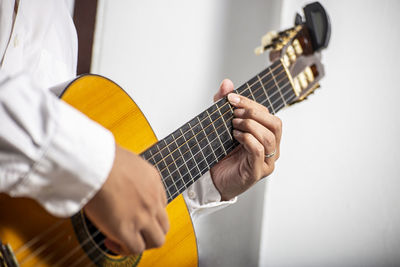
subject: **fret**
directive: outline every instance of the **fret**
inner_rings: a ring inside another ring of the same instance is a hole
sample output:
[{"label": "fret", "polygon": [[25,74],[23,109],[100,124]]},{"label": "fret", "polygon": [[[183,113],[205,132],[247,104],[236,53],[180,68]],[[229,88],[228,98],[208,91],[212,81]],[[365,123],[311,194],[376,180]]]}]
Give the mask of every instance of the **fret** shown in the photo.
[{"label": "fret", "polygon": [[233,91],[236,93],[239,94],[248,98],[250,98],[250,90],[246,82],[245,84],[244,84],[237,89]]},{"label": "fret", "polygon": [[[206,160],[209,167],[211,167],[212,162],[213,164],[213,159],[216,159],[214,152],[209,144],[210,142],[207,135],[206,135],[204,131],[201,131],[199,134],[198,139],[200,140],[199,143],[199,144],[203,151],[203,155]],[[197,119],[200,126],[201,124],[201,122],[199,117],[197,117]]]},{"label": "fret", "polygon": [[[246,83],[246,84],[250,93],[251,98],[255,101],[256,101],[256,98],[254,97],[252,88],[249,86],[249,82]],[[252,82],[251,84],[253,85],[255,83]]]},{"label": "fret", "polygon": [[[176,164],[179,169],[179,171],[183,177],[185,175],[188,173],[188,169],[179,145],[178,141],[176,140],[180,139],[175,137],[175,135],[178,133],[176,132],[172,134],[174,141],[175,145],[176,143],[177,148],[173,153],[176,160]],[[183,143],[183,139],[181,144],[182,145]]]},{"label": "fret", "polygon": [[181,189],[180,182],[184,180],[181,179],[182,175],[177,166],[176,161],[177,157],[173,157],[177,155],[176,153],[171,153],[176,151],[173,150],[173,146],[170,144],[173,144],[172,136],[171,135],[164,139],[163,139],[166,145],[167,150],[169,155],[168,158],[170,157],[172,160],[172,164],[170,163],[167,167],[169,171],[171,176],[173,179],[175,183],[176,188],[177,188],[179,192],[180,187]]},{"label": "fret", "polygon": [[[202,147],[207,150],[206,151],[205,153],[207,162],[209,166],[211,166],[217,161],[217,157],[213,149],[212,150],[211,142],[209,136],[210,131],[208,129],[212,130],[211,126],[209,126],[209,124],[207,124],[207,120],[211,123],[210,119],[207,114],[206,112],[202,112],[197,118],[200,126],[201,125],[203,129],[204,130],[200,133],[206,137],[202,139],[201,143],[201,147]],[[206,127],[203,127],[203,123],[201,122],[206,122],[204,123],[208,125]]]},{"label": "fret", "polygon": [[[153,156],[152,158],[153,154],[152,149],[148,149],[142,154],[142,158],[143,157],[147,160],[152,164],[160,171],[160,167],[156,165]],[[171,196],[171,194],[167,187],[169,187],[164,179],[161,179],[165,189],[166,189],[167,198]],[[151,148],[155,147],[156,146],[152,146]],[[157,151],[156,153],[158,153]]]},{"label": "fret", "polygon": [[234,116],[233,114],[233,110],[228,107],[226,107],[226,109],[227,111],[222,114],[221,119],[222,122],[224,127],[221,126],[222,134],[224,133],[222,132],[226,132],[226,138],[223,138],[221,139],[225,141],[226,139],[231,140],[233,140],[234,139],[232,134],[233,128],[232,121]]},{"label": "fret", "polygon": [[[193,131],[194,138],[193,138],[196,142],[195,146],[198,146],[199,148],[199,149],[200,154],[198,155],[203,157],[201,158],[197,161],[197,165],[198,165],[200,171],[205,168],[210,168],[205,160],[206,157],[205,156],[203,153],[201,145],[200,145],[202,129],[201,131],[201,125],[196,122],[198,121],[197,117],[191,121],[191,123],[195,124],[195,128],[196,130],[194,132],[192,125],[191,127],[192,133]],[[206,166],[203,166],[204,164],[205,161]],[[197,152],[196,154],[198,154]],[[196,159],[198,159],[197,157]]]},{"label": "fret", "polygon": [[262,82],[267,92],[267,96],[270,101],[271,105],[272,112],[270,113],[275,114],[283,105],[284,107],[284,103],[282,98],[278,92],[277,92],[275,83],[273,79],[266,80],[265,78],[261,78]]},{"label": "fret", "polygon": [[263,89],[263,86],[258,77],[258,75],[254,77],[255,79],[255,83],[253,87],[251,87],[253,91],[253,94],[257,103],[263,103],[266,99],[266,95]]},{"label": "fret", "polygon": [[[198,168],[197,164],[195,164],[193,159],[194,158],[193,153],[189,146],[187,150],[188,150],[191,156],[192,157],[188,159],[190,160],[186,160],[186,162],[188,166],[189,172],[192,173],[191,171],[192,167],[193,166],[191,165],[196,165],[198,172],[200,172],[199,168]],[[186,137],[184,136],[185,143],[181,146],[185,146],[187,147],[188,145]],[[180,130],[183,136],[182,127]],[[192,162],[193,160],[193,163]],[[193,178],[193,175],[192,176]]]},{"label": "fret", "polygon": [[[239,145],[232,135],[232,122],[234,109],[228,102],[226,98],[223,98],[174,132],[142,153],[141,156],[155,166],[160,172],[169,202],[184,191],[187,187],[195,182],[198,178]],[[249,98],[268,107],[274,114],[292,100],[295,96],[286,73],[280,61],[274,63],[234,91],[239,94]]]},{"label": "fret", "polygon": [[289,78],[286,73],[287,72],[285,72],[281,74],[282,78],[280,78],[281,80],[280,84],[279,82],[281,88],[281,92],[286,103],[290,103],[292,101],[294,97],[296,97],[295,93],[293,90],[292,85],[289,80]]},{"label": "fret", "polygon": [[[271,75],[277,88],[277,90],[279,93],[284,103],[284,106],[288,105],[287,104],[284,97],[283,96],[281,92],[280,86],[279,85],[277,81],[277,79],[280,83],[282,80],[283,79],[279,79],[279,75],[278,73],[278,77],[275,77],[273,72],[271,70]],[[284,75],[286,74],[284,73],[280,73]]]},{"label": "fret", "polygon": [[[276,86],[278,92],[282,100],[284,106],[286,106],[286,103],[281,92],[280,91],[279,85],[278,84],[272,72],[271,71],[271,75]],[[281,106],[280,104],[277,109],[278,111],[281,107]]]},{"label": "fret", "polygon": [[[266,90],[262,81],[261,80],[259,75],[257,75],[258,78],[265,94],[265,96],[267,100],[268,104],[264,106],[266,106],[269,107],[271,109],[270,112],[270,113],[274,114],[275,112],[274,108],[273,107],[272,103],[269,97],[268,96],[267,90]],[[268,105],[269,103],[269,106]]]},{"label": "fret", "polygon": [[201,120],[201,123],[205,133],[209,141],[210,146],[213,152],[216,156],[217,161],[218,160],[221,154],[222,148],[221,149],[222,144],[217,135],[215,131],[213,126],[211,126],[211,118],[209,117],[207,112],[204,112],[204,114],[205,118]]},{"label": "fret", "polygon": [[227,121],[230,121],[231,119],[230,120],[226,120],[225,118],[225,114],[228,114],[230,118],[231,115],[233,115],[228,113],[230,104],[229,103],[228,104],[226,99],[220,99],[222,100],[216,103],[216,104],[218,112],[220,116],[222,122],[225,127],[226,130],[229,135],[229,139],[233,139],[233,138],[230,132],[231,132],[231,128],[228,128]]},{"label": "fret", "polygon": [[[217,133],[217,131],[215,127],[214,123],[211,123],[211,124],[213,128],[215,133]],[[221,144],[221,147],[223,145],[218,135],[219,134],[216,134],[217,138],[218,139],[220,144]],[[208,110],[206,110],[208,117],[210,117]],[[216,106],[211,106],[214,107]]]}]

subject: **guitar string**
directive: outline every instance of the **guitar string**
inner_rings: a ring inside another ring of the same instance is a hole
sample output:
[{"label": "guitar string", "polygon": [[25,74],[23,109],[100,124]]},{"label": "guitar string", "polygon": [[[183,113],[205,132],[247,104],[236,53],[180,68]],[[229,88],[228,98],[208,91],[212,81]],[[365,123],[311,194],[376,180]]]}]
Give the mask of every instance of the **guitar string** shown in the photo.
[{"label": "guitar string", "polygon": [[[57,265],[58,265],[65,261],[72,256],[77,252],[78,252],[81,246],[77,246],[77,247],[62,259],[56,263],[54,264]],[[83,255],[70,267],[75,266],[83,260],[83,259],[87,256]],[[88,237],[82,244],[84,245],[85,244],[92,238]],[[93,237],[98,235],[100,232],[98,229],[93,235]],[[103,239],[98,243],[97,244],[101,246],[104,242],[105,239]],[[90,253],[89,254],[97,247],[93,247],[86,253]],[[283,89],[288,89],[285,87],[289,84],[285,84],[282,88]],[[287,91],[283,94],[285,95],[290,91]],[[263,100],[265,101],[261,102],[263,104],[268,100]],[[233,143],[228,150],[234,145]],[[95,259],[95,263],[98,260],[100,259]],[[225,145],[225,143],[230,140],[228,140],[224,142]],[[223,126],[221,125],[218,128]],[[181,189],[183,188],[179,188],[179,190]],[[98,256],[99,257],[102,255]]]},{"label": "guitar string", "polygon": [[[268,72],[261,77],[259,78],[262,79],[269,75],[273,76],[273,71],[283,66],[282,64],[280,65],[278,64],[277,66],[270,70],[269,69],[269,74]],[[155,153],[155,154],[151,156],[146,160],[150,160],[152,157],[154,160],[154,156],[158,154],[158,153],[162,154],[160,153],[167,147],[165,147],[163,148]],[[250,87],[260,84],[259,80],[258,79],[250,85],[247,86],[245,90],[247,90],[249,86]],[[283,67],[282,70],[278,73],[274,75],[277,76],[285,72],[285,70]],[[262,88],[262,86],[261,86],[257,88],[256,88],[254,92],[256,93],[258,90]],[[273,79],[269,79],[269,80],[264,83],[266,84],[270,82],[274,80]],[[209,115],[211,115],[218,111],[218,109],[211,114]],[[188,132],[189,130],[184,133],[182,133],[182,136]],[[225,106],[221,106],[220,108],[224,107]],[[195,126],[199,125],[197,124],[197,122]],[[204,118],[203,122],[205,120]],[[256,76],[258,76],[257,74]]]},{"label": "guitar string", "polygon": [[[227,105],[231,105],[227,102],[220,107],[219,107],[205,118],[197,123],[191,127],[189,123],[190,128],[184,133],[181,131],[182,135],[174,139],[174,141],[176,144],[176,139],[183,137],[185,142],[178,146],[172,151],[169,147],[173,144],[171,143],[167,144],[165,140],[166,146],[164,147],[148,158],[144,158],[149,161],[152,157],[158,170],[159,169],[157,165],[164,160],[166,164],[165,159],[170,156],[172,157],[172,154],[181,147],[189,142],[189,141],[197,136],[197,134],[191,137],[187,141],[184,135],[190,131],[194,132],[193,131],[193,127],[196,127],[209,118],[215,113],[219,111]],[[273,81],[278,89],[278,91],[273,92],[269,97],[270,98],[278,94],[279,88],[278,84],[287,77],[286,75],[281,79],[277,82],[272,72],[277,69],[282,67],[279,73],[275,74],[276,77],[286,72],[282,64],[272,69],[260,78],[261,77],[257,75],[253,78],[257,77],[258,78],[255,82],[250,85],[246,83],[240,87],[247,85],[243,91],[237,93],[242,94],[248,89],[254,100],[255,100],[254,95],[256,93],[262,88],[265,92],[264,84],[265,85]],[[258,82],[259,81],[269,75],[272,77],[264,83]],[[168,149],[168,154],[165,156],[163,156],[162,152],[164,149]],[[159,171],[161,172],[168,168],[168,166],[176,162],[173,161],[161,170]],[[154,157],[158,154],[160,154],[160,160],[156,161]],[[212,120],[211,123],[204,128],[204,130],[213,125]],[[166,183],[164,179],[162,180],[164,187],[167,187]],[[259,85],[259,87],[254,89],[250,88],[255,85]],[[277,102],[271,103],[270,100],[268,101],[272,106]],[[158,145],[162,140],[155,144],[158,148]],[[268,108],[272,108],[268,105],[267,106]],[[266,95],[267,100],[268,99],[268,95]],[[217,121],[220,117],[215,120]],[[250,91],[254,90],[254,92]]]},{"label": "guitar string", "polygon": [[62,224],[66,222],[66,220],[60,220],[52,225],[47,229],[43,232],[36,236],[30,240],[14,251],[14,255],[16,256],[21,253],[35,244],[40,241],[40,239],[51,232],[57,228]]},{"label": "guitar string", "polygon": [[48,248],[54,243],[61,237],[65,234],[66,231],[64,230],[60,232],[60,233],[50,240],[50,242],[46,242],[45,244],[40,246],[30,254],[26,257],[21,260],[19,264],[22,265],[30,260],[34,257],[38,255],[42,252],[46,250]]},{"label": "guitar string", "polygon": [[[101,254],[100,254],[92,261],[95,263],[101,259],[103,255]],[[103,239],[99,244],[100,246],[104,243],[105,239]],[[93,250],[94,252],[95,247],[92,247],[89,252],[90,254]],[[81,256],[82,259],[78,259],[79,262],[78,263],[83,260],[84,256]],[[234,146],[234,144],[232,144],[228,149],[228,150]],[[71,267],[76,266],[76,262],[73,266],[69,266]],[[296,95],[292,96],[295,97],[295,96]],[[283,108],[281,107],[280,107],[278,108]],[[284,88],[283,86],[282,88]],[[229,141],[228,139],[227,141]]]},{"label": "guitar string", "polygon": [[[76,266],[87,257],[89,257],[90,253],[91,253],[96,250],[96,246],[92,246],[87,252],[82,255],[71,265],[68,267],[72,267]],[[99,260],[102,258],[100,256],[103,256],[102,252],[100,255],[95,258],[97,259],[93,260],[91,258],[91,262],[92,260],[94,264]],[[104,238],[98,243],[97,244],[96,242],[97,246],[102,246],[105,241],[105,238]],[[99,232],[101,231],[96,231]]]},{"label": "guitar string", "polygon": [[[168,174],[166,177],[163,177],[164,181],[165,180],[170,177],[174,173],[178,170],[176,169]],[[169,191],[167,192],[171,194],[169,195],[174,195],[169,192],[170,191],[169,189],[175,185],[176,187],[176,183],[174,183],[165,188]],[[194,154],[193,158],[206,148],[206,147],[202,148],[199,148],[199,151]],[[181,164],[178,168],[178,169],[186,164],[187,162],[183,156],[183,164]],[[195,167],[190,168],[192,169],[187,168],[188,170],[188,171],[185,175],[190,173]],[[205,137],[196,143],[199,143],[212,134],[208,135],[205,135]],[[185,186],[187,186],[188,183],[184,183],[186,182],[181,178]],[[218,137],[216,137],[209,143],[212,143]],[[233,116],[230,117],[225,120],[229,120],[233,118]],[[221,127],[223,127],[223,125],[220,125],[216,128],[218,129]],[[222,115],[223,118],[228,111]],[[285,106],[285,105],[281,106],[280,105],[279,109]],[[204,161],[207,159],[204,159],[199,162]],[[222,132],[224,133],[227,131],[225,130]],[[188,153],[186,152],[181,155]],[[287,93],[286,91],[285,96]],[[179,159],[180,157],[176,158]],[[292,96],[295,97],[295,96],[296,95]],[[172,164],[171,162],[170,166]],[[173,178],[172,181],[174,181]]]},{"label": "guitar string", "polygon": [[[71,256],[77,252],[78,252],[81,247],[87,244],[90,240],[89,238],[88,238],[81,243],[79,244],[81,245],[76,247],[70,251],[55,263],[54,264],[53,266],[56,266],[64,263]],[[49,260],[50,260],[52,256],[56,254],[57,253],[52,253],[46,258]],[[96,236],[101,232],[99,231],[91,236],[93,237],[91,238],[96,238]]]},{"label": "guitar string", "polygon": [[[207,160],[207,158],[211,153],[207,154],[207,156],[203,156],[203,158],[200,162],[196,162],[196,156],[200,153],[204,154],[204,150],[208,146],[212,147],[212,143],[218,139],[220,140],[219,136],[223,134],[227,133],[231,136],[227,130],[223,130],[221,133],[217,131],[221,127],[226,126],[224,123],[214,128],[216,130],[208,135],[204,134],[203,138],[199,140],[196,137],[196,143],[191,147],[188,146],[188,151],[179,153],[182,155],[172,161],[166,168],[173,164],[178,167],[174,170],[168,172],[167,175],[162,178],[165,181],[167,181],[169,177],[172,183],[165,182],[165,187],[169,195],[168,200],[173,199],[175,195],[179,195],[181,189],[186,187],[193,180],[186,182],[182,177],[191,173],[193,169],[198,168],[200,173],[199,164],[204,162],[209,168],[210,164]],[[186,166],[183,170],[187,170],[184,175],[180,175],[180,180],[183,184],[183,187],[178,188],[177,184],[179,181],[173,179],[173,174],[177,172],[181,173],[181,167]],[[189,150],[192,151],[195,146],[198,146],[198,150],[190,159],[186,160],[184,156]],[[204,139],[208,139],[208,142],[206,146],[202,148],[197,144],[201,143]],[[219,146],[210,152],[214,153],[218,149],[222,147],[225,151],[224,147],[226,142],[223,142],[221,147]],[[189,168],[187,163],[191,160],[196,164],[191,168]],[[229,120],[233,118],[233,116],[225,119],[225,115],[229,112],[229,110],[220,116],[224,118],[222,119]],[[211,142],[209,136],[215,133],[216,131],[215,137]],[[179,167],[176,163],[182,157],[182,163]],[[174,186],[177,190],[171,194],[171,190]],[[216,157],[213,161],[218,159]],[[283,106],[279,107],[279,109]]]},{"label": "guitar string", "polygon": [[[161,151],[170,146],[172,144],[168,144],[158,152],[157,152],[152,156],[145,160],[149,160],[153,157],[158,153],[160,153],[161,157],[160,161],[155,161],[154,165],[158,165],[160,162],[164,161],[167,157],[171,155],[178,149],[189,142],[189,141],[197,136],[200,132],[191,137],[179,146],[172,151],[168,152],[169,153],[165,156],[162,155]],[[223,108],[230,105],[229,102],[227,102],[220,107],[219,107],[212,113],[206,118],[201,121],[201,122],[205,121],[209,117],[216,112],[221,110]],[[195,127],[199,125],[201,126],[200,122],[192,126],[190,126],[190,129],[185,132],[182,136],[186,133],[187,133]],[[210,124],[209,124],[200,131],[203,131],[213,125],[213,124],[212,120]],[[262,86],[255,89],[254,92],[255,94],[259,89],[263,88]],[[164,171],[172,162],[162,169],[160,172]],[[251,92],[248,86],[243,91],[242,93],[247,90]],[[280,100],[280,98],[272,103],[272,106]],[[282,86],[282,88],[286,86],[288,84],[289,80]],[[280,93],[274,92],[270,97],[274,96],[275,95]],[[279,83],[284,79],[287,77],[283,77],[285,78],[279,80],[277,83]],[[214,121],[218,121],[217,120],[222,117],[220,116]],[[266,105],[267,108],[272,108],[268,105]],[[266,101],[264,101],[263,106],[265,102]]]},{"label": "guitar string", "polygon": [[[33,253],[34,255],[39,253],[46,248],[42,248],[41,251],[36,250],[36,254],[35,252]],[[283,88],[281,89],[285,89],[285,88],[287,84],[287,83],[281,87]],[[25,246],[24,251],[28,246],[29,248],[28,242]],[[226,112],[217,119],[218,120],[221,116],[223,117],[229,110]],[[267,100],[266,98],[261,104],[264,104]],[[94,234],[96,235],[100,232],[98,231]],[[88,242],[88,238],[87,240],[83,242],[85,243]],[[249,90],[249,88],[245,88],[245,90],[243,92],[246,90]],[[184,186],[186,186],[185,182],[183,180]],[[26,262],[27,259],[26,259],[22,261],[25,262]],[[217,128],[222,127],[222,125],[221,125]],[[287,92],[283,95],[285,95],[289,92]],[[190,172],[193,168],[188,171]],[[272,104],[275,104],[276,100],[275,102]],[[181,188],[178,189],[178,190],[179,191]],[[208,134],[206,137],[209,136]],[[199,153],[198,151],[196,154]],[[169,188],[168,186],[167,191]],[[202,141],[204,139],[203,137]],[[57,226],[57,224],[54,225]],[[257,90],[259,89],[258,87]],[[22,251],[17,251],[20,252]],[[53,226],[52,228],[54,228]],[[42,234],[44,234],[43,232]],[[280,110],[280,107],[279,108]],[[218,132],[217,133],[218,135]],[[224,143],[225,145],[225,142]],[[79,247],[78,248],[79,250]]]},{"label": "guitar string", "polygon": [[[176,184],[173,179],[172,180],[174,183],[165,188],[171,196],[175,195],[176,192],[172,194],[169,192],[171,187],[176,186]],[[172,179],[172,174],[176,172],[177,170],[177,169],[167,174],[169,175],[162,179],[166,180],[166,179],[171,176]],[[186,183],[181,177],[182,183],[183,181],[184,186],[179,188],[178,191],[178,195],[180,194],[179,192],[182,188],[186,187],[188,183]],[[190,173],[196,166],[195,166],[190,169],[188,168],[187,167],[188,171],[185,175]],[[188,162],[183,158],[183,164],[178,167],[178,169]],[[192,157],[195,157],[199,153],[205,148],[200,148],[198,152]],[[209,136],[211,135],[205,135],[205,137],[199,141],[197,142],[200,142]],[[283,105],[279,107],[279,109],[285,106],[286,105]],[[216,128],[218,129],[224,125],[221,125]],[[227,119],[228,120],[233,118],[233,116],[232,116]],[[291,100],[295,97],[297,96],[293,95]],[[221,115],[224,116],[228,111]],[[217,137],[210,142],[212,143]],[[224,133],[227,131],[225,130],[222,132]],[[201,160],[203,161],[207,160],[205,159]],[[286,95],[287,91],[286,93],[283,95]],[[226,142],[222,143],[225,144]],[[179,156],[177,159],[180,158]],[[184,154],[188,152],[183,153]]]},{"label": "guitar string", "polygon": [[[155,166],[158,167],[157,165],[170,155],[173,158],[172,154],[181,147],[186,144],[191,140],[194,138],[196,138],[195,140],[197,140],[196,143],[193,147],[198,143],[203,140],[205,139],[203,138],[199,141],[198,141],[196,137],[198,135],[213,124],[212,120],[211,123],[205,127],[200,131],[187,140],[183,144],[179,146],[155,163]],[[183,155],[187,153],[192,147],[187,146],[190,148],[185,152],[184,153],[180,152],[181,156],[179,156],[174,160],[163,168],[163,169],[159,171],[162,172],[168,168],[171,164],[175,163],[177,159],[182,158],[184,159]],[[286,89],[288,88],[284,88],[289,84],[290,84],[288,80],[284,85],[283,84],[281,89]],[[218,118],[214,120],[217,121],[226,114],[229,110],[222,115],[218,117]],[[271,104],[273,105],[280,101],[282,99],[278,99]],[[264,105],[266,101],[270,102],[266,99],[261,103],[260,104]],[[288,92],[292,92],[290,90],[284,93],[285,97]],[[225,104],[220,108],[218,110],[222,109],[225,105]],[[285,104],[282,100],[283,106],[285,106]],[[282,107],[280,106],[277,108],[279,109]],[[250,90],[246,88],[245,90]],[[194,125],[191,129],[195,127]],[[268,105],[266,106],[270,108]],[[219,128],[221,125],[217,127]],[[206,137],[208,136],[210,135],[206,135]],[[282,80],[278,81],[281,82]],[[179,166],[182,167],[183,165]],[[218,131],[217,134],[218,136]],[[167,147],[169,146],[168,144]]]},{"label": "guitar string", "polygon": [[[95,258],[93,262],[95,263],[100,259],[102,255],[101,254]],[[283,88],[284,90],[288,83],[287,83],[282,86],[282,90]],[[105,239],[104,239],[98,244],[101,245],[104,243]],[[221,116],[223,117],[229,110],[226,112],[217,119],[215,120],[218,120]],[[91,253],[95,247],[91,247],[93,248],[88,252]],[[267,100],[266,98],[261,104],[264,104]],[[221,109],[223,106],[214,111],[215,112]],[[247,86],[244,91],[249,89]],[[256,91],[261,88],[257,88],[254,92],[256,92]],[[278,109],[282,108],[283,107],[279,106]],[[76,266],[76,263],[72,266],[70,267]],[[285,93],[283,94],[286,95],[289,91]],[[170,145],[167,145],[167,146],[162,149],[164,149]],[[253,84],[249,86],[252,86],[256,83],[253,83]],[[276,75],[277,77],[281,72]],[[222,125],[221,125],[217,128],[222,127]],[[276,101],[272,104],[274,104],[278,101]],[[173,153],[171,151],[169,155]],[[278,85],[281,80],[280,80],[278,83],[277,81]],[[196,153],[196,154],[201,152],[200,151]],[[98,229],[97,232],[100,232]],[[210,135],[206,135],[206,137],[208,136]],[[231,148],[234,144],[232,144]],[[262,76],[265,77],[266,75]],[[184,142],[187,143],[188,141]],[[282,105],[285,106],[285,105],[286,104]],[[203,137],[202,141],[204,139]],[[188,151],[184,152],[187,153],[187,152]],[[194,168],[193,166],[192,170]],[[278,88],[279,90],[279,85]],[[81,261],[80,259],[79,262]],[[267,81],[266,83],[268,83]],[[83,255],[82,257],[84,257]],[[271,73],[272,75],[272,72]],[[295,98],[295,95],[294,96]],[[224,143],[225,145],[225,142]],[[229,148],[228,149],[229,151]],[[189,171],[190,173],[190,170]]]},{"label": "guitar string", "polygon": [[[30,247],[30,245],[31,245],[37,242],[37,240],[30,240],[35,242],[29,243],[31,242],[29,242],[25,244],[25,245],[18,249],[16,253],[20,253],[26,249]],[[267,73],[261,77],[263,77],[263,78],[269,75],[273,76],[273,75],[272,71],[277,69],[278,68],[283,66],[281,65],[276,65],[278,66],[273,69],[268,71],[271,73]],[[252,86],[255,84],[259,82],[254,82],[253,84],[249,85],[244,89],[242,93],[251,88],[248,88]],[[262,86],[262,84],[261,87],[256,88],[254,91],[255,94],[260,88],[261,90]],[[225,103],[224,105],[220,107],[215,111],[213,112],[216,112],[226,105]],[[40,236],[44,234],[43,232],[42,234],[36,237],[36,239],[40,239]],[[281,74],[282,72],[282,71],[277,74],[274,75],[277,76]],[[272,81],[271,78],[269,81],[265,83],[265,84]],[[287,85],[283,85],[282,88],[283,88]],[[281,80],[279,80],[278,85],[280,81],[281,83]],[[22,251],[19,249],[23,249]],[[57,226],[57,223],[56,225],[53,226]],[[51,230],[51,227],[50,229],[47,230]],[[87,242],[88,240],[84,241]],[[218,117],[217,121],[219,119]],[[279,85],[278,88],[279,90]],[[274,103],[275,104],[276,100]],[[272,94],[271,96],[273,96]],[[187,143],[186,141],[185,143]],[[285,94],[286,96],[286,93]],[[172,155],[172,152],[171,153]]]}]

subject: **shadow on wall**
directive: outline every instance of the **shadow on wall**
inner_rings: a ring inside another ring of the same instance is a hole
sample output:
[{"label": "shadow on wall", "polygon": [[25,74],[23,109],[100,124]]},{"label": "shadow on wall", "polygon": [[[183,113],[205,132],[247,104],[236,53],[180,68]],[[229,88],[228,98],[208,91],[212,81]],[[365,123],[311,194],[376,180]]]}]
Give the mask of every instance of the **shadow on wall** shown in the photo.
[{"label": "shadow on wall", "polygon": [[[199,219],[195,224],[199,253],[199,263],[201,267],[210,266],[258,266],[265,186],[265,181],[261,181],[253,188],[241,196],[236,204],[208,216]],[[231,1],[225,0],[223,6],[226,11],[220,21],[225,24],[224,35],[220,54],[221,58],[214,62],[220,62],[218,77],[220,81],[228,76],[237,87],[269,65],[265,57],[256,57],[253,52],[254,48],[259,45],[261,36],[271,30],[279,30],[281,5],[281,1],[266,1],[258,0],[249,2],[237,0]]]}]

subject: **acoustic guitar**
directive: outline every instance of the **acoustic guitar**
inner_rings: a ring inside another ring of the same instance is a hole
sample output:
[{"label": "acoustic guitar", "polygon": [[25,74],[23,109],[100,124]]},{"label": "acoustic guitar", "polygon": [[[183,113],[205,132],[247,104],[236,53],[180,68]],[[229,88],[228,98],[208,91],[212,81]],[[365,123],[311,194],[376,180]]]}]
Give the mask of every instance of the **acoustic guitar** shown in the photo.
[{"label": "acoustic guitar", "polygon": [[[232,135],[233,108],[225,98],[220,100],[165,138],[157,142],[156,137],[145,117],[132,99],[115,83],[106,78],[96,75],[84,75],[71,82],[60,98],[114,133],[116,143],[140,155],[159,170],[168,198],[167,210],[171,226],[166,238],[166,242],[161,248],[149,250],[140,255],[130,256],[115,255],[104,246],[104,235],[90,222],[82,211],[68,219],[62,219],[51,216],[33,200],[22,198],[13,198],[0,193],[0,266],[14,267],[19,266],[116,266],[198,266],[196,239],[191,220],[181,193],[238,145]],[[272,114],[289,105],[303,100],[319,86],[318,82],[325,75],[318,52],[327,46],[330,38],[330,25],[328,16],[322,6],[317,2],[304,7],[305,20],[297,14],[295,27],[276,33],[270,33],[263,37],[261,46],[256,49],[256,53],[261,53],[271,48],[270,58],[273,63],[237,89],[236,92],[266,106]]]}]

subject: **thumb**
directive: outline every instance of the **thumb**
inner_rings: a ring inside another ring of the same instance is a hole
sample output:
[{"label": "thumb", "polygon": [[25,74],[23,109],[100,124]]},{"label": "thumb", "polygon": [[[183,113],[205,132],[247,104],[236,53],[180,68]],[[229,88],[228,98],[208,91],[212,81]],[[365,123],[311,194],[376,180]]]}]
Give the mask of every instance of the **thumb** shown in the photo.
[{"label": "thumb", "polygon": [[234,86],[232,81],[228,79],[224,79],[221,83],[220,87],[218,91],[214,96],[214,102],[215,102],[228,94],[234,90]]}]

